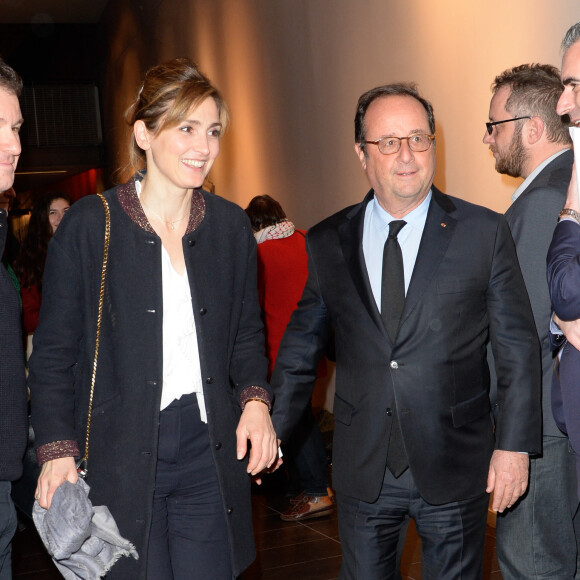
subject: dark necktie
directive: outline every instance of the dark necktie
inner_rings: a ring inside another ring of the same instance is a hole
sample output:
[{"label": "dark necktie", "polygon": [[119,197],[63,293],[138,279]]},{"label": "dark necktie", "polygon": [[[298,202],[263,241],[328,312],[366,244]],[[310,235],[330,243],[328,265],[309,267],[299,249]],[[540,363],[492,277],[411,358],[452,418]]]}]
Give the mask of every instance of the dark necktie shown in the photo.
[{"label": "dark necktie", "polygon": [[[382,279],[381,304],[381,317],[390,339],[394,344],[403,308],[405,299],[404,269],[401,249],[396,236],[407,223],[402,220],[396,220],[389,223],[389,235],[384,245]],[[392,410],[393,423],[392,423],[387,455],[387,466],[395,477],[399,477],[408,466],[408,462],[405,451],[395,403]]]},{"label": "dark necktie", "polygon": [[401,249],[397,239],[398,233],[407,223],[402,220],[390,221],[389,228],[389,235],[384,245],[382,275],[381,308],[381,317],[390,339],[394,344],[405,300],[405,290],[403,261]]}]

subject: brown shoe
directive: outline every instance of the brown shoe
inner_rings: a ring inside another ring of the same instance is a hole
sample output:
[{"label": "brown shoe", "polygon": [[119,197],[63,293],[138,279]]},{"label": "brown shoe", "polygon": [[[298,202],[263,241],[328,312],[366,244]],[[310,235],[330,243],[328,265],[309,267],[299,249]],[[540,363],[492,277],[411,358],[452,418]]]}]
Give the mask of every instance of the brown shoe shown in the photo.
[{"label": "brown shoe", "polygon": [[294,521],[303,520],[325,516],[333,513],[334,505],[332,499],[328,496],[310,496],[304,495],[301,502],[292,505],[292,503],[287,510],[280,515],[281,519],[285,521]]},{"label": "brown shoe", "polygon": [[290,498],[289,501],[290,505],[293,506],[299,504],[303,502],[306,495],[305,491],[302,491],[301,493],[297,495]]},{"label": "brown shoe", "polygon": [[[289,498],[289,503],[293,506],[303,502],[306,495],[306,491],[302,491],[301,493],[295,496]],[[335,503],[335,499],[333,490],[329,487],[327,487],[327,494],[330,498],[333,504]]]}]

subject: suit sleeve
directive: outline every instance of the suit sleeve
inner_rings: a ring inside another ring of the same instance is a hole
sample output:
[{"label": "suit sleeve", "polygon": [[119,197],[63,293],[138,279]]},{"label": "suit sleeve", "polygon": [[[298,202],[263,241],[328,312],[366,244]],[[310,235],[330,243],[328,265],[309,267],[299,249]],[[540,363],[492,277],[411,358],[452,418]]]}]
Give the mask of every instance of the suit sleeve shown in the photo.
[{"label": "suit sleeve", "polygon": [[561,192],[545,187],[539,187],[527,192],[517,203],[517,211],[509,215],[508,221],[516,246],[517,255],[528,293],[539,337],[542,342],[548,341],[549,333],[549,323],[551,314],[549,293],[545,270],[545,259],[564,200]]},{"label": "suit sleeve", "polygon": [[556,227],[547,257],[547,274],[552,306],[557,315],[563,320],[574,320],[580,318],[580,225],[573,220],[562,220]]},{"label": "suit sleeve", "polygon": [[247,249],[243,293],[241,297],[241,310],[235,331],[235,337],[230,366],[230,375],[234,384],[238,400],[242,401],[245,389],[259,387],[258,392],[248,391],[245,395],[257,396],[271,403],[272,399],[272,394],[270,386],[266,381],[268,362],[265,352],[263,327],[257,287],[257,247],[251,230],[248,226],[246,245]]},{"label": "suit sleeve", "polygon": [[282,339],[271,381],[275,397],[275,401],[272,419],[277,435],[283,442],[287,440],[309,402],[318,371],[318,363],[326,347],[330,333],[330,322],[326,306],[320,291],[315,264],[310,247],[309,236],[307,236],[306,245],[308,256],[308,278],[301,299],[293,313]]},{"label": "suit sleeve", "polygon": [[527,452],[533,454],[541,453],[541,353],[530,304],[515,252],[515,246],[506,222],[502,219],[498,228],[490,280],[487,292],[490,340],[495,362],[495,368],[498,379],[497,387],[498,407],[496,427],[496,448],[509,451]]}]

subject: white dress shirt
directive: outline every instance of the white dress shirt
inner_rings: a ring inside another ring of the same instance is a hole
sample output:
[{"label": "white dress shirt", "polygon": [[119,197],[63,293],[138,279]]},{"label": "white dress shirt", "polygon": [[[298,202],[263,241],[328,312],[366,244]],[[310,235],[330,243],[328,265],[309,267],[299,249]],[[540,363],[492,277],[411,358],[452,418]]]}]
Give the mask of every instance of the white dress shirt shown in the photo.
[{"label": "white dress shirt", "polygon": [[[363,233],[363,251],[367,270],[373,294],[379,311],[381,307],[382,273],[383,253],[384,245],[389,234],[389,223],[395,219],[382,208],[375,196],[366,206]],[[406,224],[401,230],[397,237],[402,252],[406,294],[411,279],[421,240],[432,195],[431,190],[422,203],[403,218]]]}]

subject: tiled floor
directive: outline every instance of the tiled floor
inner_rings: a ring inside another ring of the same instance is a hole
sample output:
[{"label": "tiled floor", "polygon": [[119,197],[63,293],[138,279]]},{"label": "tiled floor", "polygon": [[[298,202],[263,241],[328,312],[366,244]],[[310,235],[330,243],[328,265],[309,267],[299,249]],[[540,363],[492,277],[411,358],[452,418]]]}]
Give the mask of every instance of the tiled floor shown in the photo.
[{"label": "tiled floor", "polygon": [[[278,515],[286,506],[286,500],[274,485],[268,485],[266,489],[256,491],[253,496],[254,521],[258,555],[256,560],[243,576],[243,580],[329,580],[337,578],[341,560],[341,554],[338,536],[336,514],[299,523],[281,521]],[[30,522],[24,530],[17,532],[13,545],[13,576],[15,580],[57,580],[61,577],[46,554]],[[403,555],[402,568],[402,580],[420,580],[420,542],[411,521]],[[495,529],[488,527],[485,556],[484,580],[501,580],[495,549]]]},{"label": "tiled floor", "polygon": [[[341,559],[340,544],[338,536],[336,511],[333,515],[301,522],[283,522],[278,515],[286,508],[286,501],[281,494],[269,490],[264,493],[257,492],[253,496],[254,524],[258,554],[256,561],[244,575],[242,580],[287,580],[299,578],[303,580],[332,580],[338,578]],[[421,580],[421,545],[412,520],[408,532],[402,559],[401,570],[403,580]],[[483,580],[502,580],[496,556],[495,541],[495,528],[487,526]]]}]

